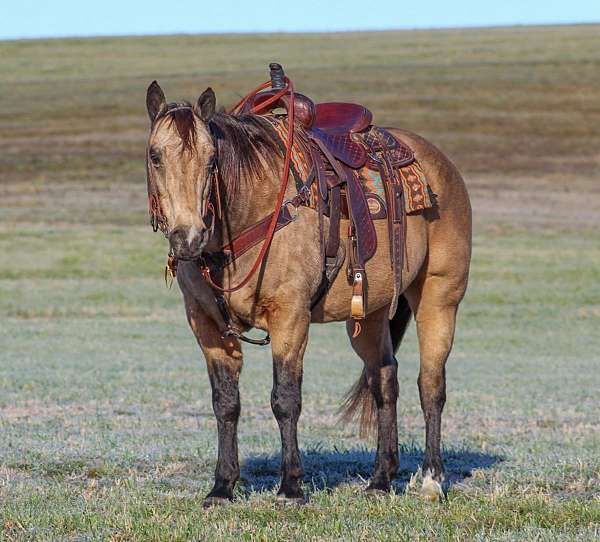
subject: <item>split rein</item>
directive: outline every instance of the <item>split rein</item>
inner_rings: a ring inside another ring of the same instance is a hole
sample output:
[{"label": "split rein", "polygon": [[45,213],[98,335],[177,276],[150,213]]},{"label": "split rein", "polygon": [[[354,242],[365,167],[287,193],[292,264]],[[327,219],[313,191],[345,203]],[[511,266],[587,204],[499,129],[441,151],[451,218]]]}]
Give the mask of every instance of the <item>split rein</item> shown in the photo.
[{"label": "split rein", "polygon": [[[223,294],[238,291],[246,285],[262,265],[271,245],[281,215],[289,202],[284,201],[288,185],[294,137],[294,89],[292,81],[286,76],[284,78],[285,86],[262,103],[250,109],[249,113],[258,113],[277,101],[285,95],[290,95],[288,111],[288,129],[285,144],[285,157],[276,204],[268,225],[260,251],[251,269],[237,285],[228,287],[216,283],[212,277],[210,268],[202,258],[200,262],[200,270],[204,278],[215,291],[215,300],[227,328],[222,337],[233,336],[245,342],[258,345],[267,345],[271,341],[268,333],[264,339],[253,339],[245,336],[233,327],[227,304]],[[207,184],[208,190],[202,205],[202,219],[205,224],[208,213],[212,214],[208,230],[212,236],[217,218],[222,219],[222,207],[218,181],[219,177],[217,161],[214,157],[208,168]],[[148,170],[148,182],[150,222],[154,232],[160,229],[167,238],[169,234],[167,219],[162,212],[156,187],[152,181]],[[273,86],[269,80],[254,89],[232,108],[231,113],[238,113],[247,102],[256,96],[259,92]],[[176,275],[177,260],[170,250],[165,271],[165,281],[172,280]],[[216,209],[211,200],[214,191],[216,203]],[[265,220],[255,226],[265,226]]]}]

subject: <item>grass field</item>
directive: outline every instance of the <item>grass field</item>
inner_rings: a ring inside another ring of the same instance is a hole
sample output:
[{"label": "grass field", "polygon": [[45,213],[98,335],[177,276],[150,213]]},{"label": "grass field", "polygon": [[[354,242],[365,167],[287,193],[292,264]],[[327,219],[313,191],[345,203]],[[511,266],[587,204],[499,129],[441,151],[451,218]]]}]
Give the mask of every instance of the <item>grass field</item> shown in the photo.
[{"label": "grass field", "polygon": [[[600,423],[598,416],[600,381],[600,57],[600,26],[577,26],[320,35],[257,35],[0,42],[0,514],[0,540],[594,540],[600,539]],[[266,78],[266,66],[272,59],[282,62],[300,90],[319,99],[352,99],[369,105],[379,123],[407,127],[428,137],[450,155],[464,173],[472,197],[475,219],[474,252],[470,288],[461,310],[455,347],[448,366],[448,396],[443,431],[450,488],[445,503],[426,504],[409,482],[419,465],[423,444],[423,426],[416,386],[418,357],[413,326],[399,354],[401,470],[392,496],[370,500],[362,494],[373,465],[373,442],[358,440],[356,428],[338,424],[336,411],[344,392],[358,376],[361,366],[339,325],[314,326],[306,358],[303,413],[299,425],[310,503],[300,508],[278,508],[275,503],[280,438],[270,410],[271,365],[267,348],[245,348],[240,431],[242,474],[235,505],[205,512],[200,503],[210,484],[215,463],[216,429],[204,363],[186,323],[179,293],[161,284],[166,242],[147,227],[143,156],[147,125],[144,106],[146,84],[158,77],[168,97],[193,99],[210,84],[224,106]]]}]

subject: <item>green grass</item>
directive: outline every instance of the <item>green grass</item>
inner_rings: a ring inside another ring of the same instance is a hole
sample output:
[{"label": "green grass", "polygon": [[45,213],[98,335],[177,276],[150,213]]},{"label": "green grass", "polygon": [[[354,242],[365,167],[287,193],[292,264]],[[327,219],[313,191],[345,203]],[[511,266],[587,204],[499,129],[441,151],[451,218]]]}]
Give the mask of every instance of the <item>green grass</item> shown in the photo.
[{"label": "green grass", "polygon": [[[597,26],[285,36],[218,36],[0,42],[1,95],[0,128],[0,371],[0,540],[597,540],[600,534],[600,425],[598,421],[600,289],[600,193],[597,186],[600,107],[599,35]],[[171,97],[192,99],[210,83],[224,104],[264,79],[268,61],[282,61],[301,90],[323,99],[353,99],[370,105],[381,122],[412,128],[439,144],[463,170],[473,199],[475,230],[471,284],[460,313],[455,349],[448,365],[448,396],[443,433],[449,488],[447,501],[434,505],[423,502],[410,482],[422,457],[423,425],[416,386],[418,355],[413,325],[399,354],[401,467],[392,496],[368,500],[362,493],[372,469],[374,443],[358,439],[356,427],[339,425],[336,412],[345,391],[359,375],[361,363],[350,350],[342,325],[313,326],[305,363],[304,398],[299,437],[307,473],[308,506],[282,509],[275,502],[280,438],[269,405],[272,372],[268,348],[246,347],[241,386],[240,454],[243,468],[234,506],[205,512],[200,504],[212,481],[217,442],[204,361],[186,323],[179,292],[162,286],[166,242],[147,227],[143,152],[147,126],[143,104],[146,84],[157,76]]]}]

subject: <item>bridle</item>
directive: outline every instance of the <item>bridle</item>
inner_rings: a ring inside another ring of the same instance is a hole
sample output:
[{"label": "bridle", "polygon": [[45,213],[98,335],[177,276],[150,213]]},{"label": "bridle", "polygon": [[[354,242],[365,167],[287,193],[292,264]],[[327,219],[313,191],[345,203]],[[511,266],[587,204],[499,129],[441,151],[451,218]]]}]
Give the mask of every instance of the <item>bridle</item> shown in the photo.
[{"label": "bridle", "polygon": [[201,198],[201,218],[204,225],[209,224],[207,219],[210,214],[210,226],[206,229],[209,233],[209,237],[213,237],[216,221],[221,219],[223,214],[219,181],[219,173],[217,157],[214,154],[207,167],[207,171],[205,184],[206,190],[206,195]]},{"label": "bridle", "polygon": [[[201,263],[201,271],[204,277],[211,286],[222,293],[232,293],[244,287],[261,266],[270,247],[284,203],[285,194],[288,186],[294,134],[294,89],[292,81],[286,76],[284,80],[285,86],[271,97],[249,111],[256,114],[288,93],[290,97],[290,106],[288,112],[288,123],[289,127],[285,144],[285,153],[284,164],[277,201],[260,251],[252,267],[245,277],[237,285],[226,288],[215,283],[209,266]],[[213,233],[217,216],[222,218],[222,206],[221,202],[217,161],[215,157],[210,165],[207,179],[210,186],[202,206],[204,215],[202,219],[206,224],[205,219],[209,210],[212,215],[211,219],[210,236]],[[150,222],[155,232],[159,230],[168,238],[169,232],[169,224],[161,208],[157,185],[153,180],[148,166],[148,189]],[[245,104],[259,92],[271,86],[271,80],[257,87],[232,108],[231,113],[238,113]],[[196,114],[192,106],[185,105],[176,107],[167,111],[165,116],[177,110],[188,109]],[[215,137],[211,130],[211,135],[216,148]],[[214,194],[215,203],[209,201]],[[151,159],[147,155],[147,163]]]},{"label": "bridle", "polygon": [[[201,198],[201,218],[204,224],[207,224],[206,218],[209,213],[211,214],[210,221],[211,225],[208,230],[213,236],[216,220],[222,218],[222,209],[218,173],[218,161],[214,153],[206,169],[205,186],[208,187],[206,195]],[[167,239],[170,232],[168,221],[162,209],[158,192],[158,188],[151,172],[151,166],[148,165],[151,161],[148,148],[146,160],[147,164],[148,202],[148,207],[150,219],[150,224],[154,232],[161,231]],[[193,115],[197,115],[193,107],[186,105],[182,105],[173,108],[165,112],[164,117],[179,110],[187,110],[191,111]],[[214,148],[216,149],[216,138],[211,129],[209,124],[209,129],[213,143]],[[211,201],[214,196],[215,202]]]}]

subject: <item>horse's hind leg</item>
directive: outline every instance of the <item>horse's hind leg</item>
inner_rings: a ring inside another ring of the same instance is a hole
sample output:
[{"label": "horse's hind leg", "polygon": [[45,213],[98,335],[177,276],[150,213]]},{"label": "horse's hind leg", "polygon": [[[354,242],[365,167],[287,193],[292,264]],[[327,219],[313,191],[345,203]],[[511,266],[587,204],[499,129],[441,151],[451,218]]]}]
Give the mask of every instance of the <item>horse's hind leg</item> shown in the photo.
[{"label": "horse's hind leg", "polygon": [[363,373],[350,397],[347,407],[347,412],[352,413],[362,402],[361,430],[362,432],[377,421],[377,450],[374,474],[367,489],[369,493],[389,492],[392,481],[396,474],[399,462],[398,455],[398,439],[396,406],[398,395],[397,366],[388,317],[388,308],[387,306],[370,315],[361,323],[362,331],[357,337],[353,337],[354,323],[347,321],[347,330],[350,337],[352,346],[365,363]]},{"label": "horse's hind leg", "polygon": [[464,291],[463,287],[456,287],[456,283],[444,277],[429,275],[420,284],[416,284],[407,290],[406,295],[415,313],[420,352],[420,369],[418,379],[421,406],[424,415],[426,439],[423,467],[423,492],[426,497],[434,499],[441,495],[444,471],[441,453],[441,417],[446,398],[446,387],[445,364],[451,350],[453,341],[457,308]]}]

